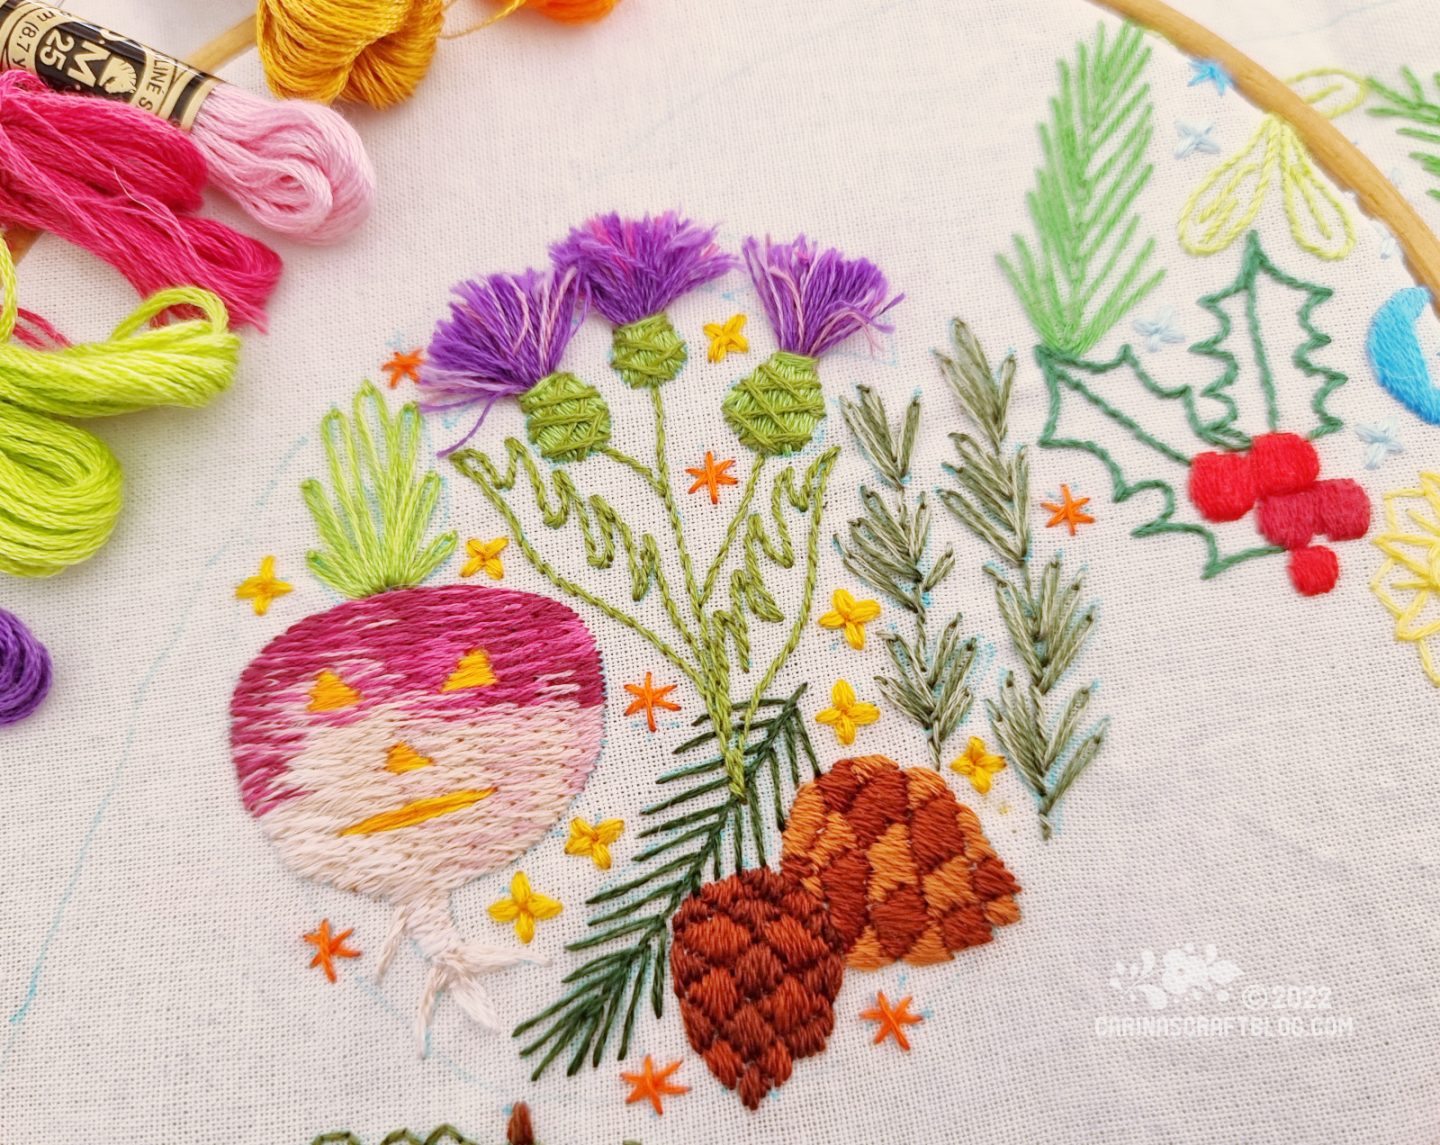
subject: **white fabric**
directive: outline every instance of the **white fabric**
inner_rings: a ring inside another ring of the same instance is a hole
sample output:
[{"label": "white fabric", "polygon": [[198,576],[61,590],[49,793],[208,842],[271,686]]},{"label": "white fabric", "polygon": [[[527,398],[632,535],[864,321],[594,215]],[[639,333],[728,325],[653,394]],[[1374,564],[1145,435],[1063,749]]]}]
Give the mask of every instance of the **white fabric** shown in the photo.
[{"label": "white fabric", "polygon": [[[1087,566],[1102,621],[1073,682],[1100,681],[1095,707],[1113,718],[1104,754],[1069,794],[1048,845],[1012,769],[984,800],[946,771],[1024,887],[1021,922],[947,966],[847,975],[830,1045],[751,1115],[688,1048],[672,994],[663,1021],[642,1016],[629,1062],[531,1082],[510,1038],[481,1031],[443,998],[428,1061],[415,1058],[410,1027],[426,970],[411,948],[374,984],[389,907],[295,877],[240,805],[227,743],[228,701],[240,671],[271,637],[336,601],[303,567],[315,535],[296,486],[323,468],[315,426],[394,350],[424,343],[457,278],[543,262],[547,243],[594,211],[680,209],[723,224],[723,240],[803,232],[879,263],[906,297],[878,354],[850,343],[820,369],[832,412],[823,439],[846,447],[830,488],[828,524],[839,529],[870,477],[834,407],[863,382],[899,409],[919,389],[927,411],[915,485],[939,486],[959,415],[930,358],[955,314],[970,321],[993,356],[1020,354],[1014,438],[1034,441],[1046,407],[1030,326],[994,263],[1023,215],[1056,66],[1102,17],[1081,0],[857,0],[689,3],[626,0],[603,25],[563,31],[523,15],[442,50],[417,99],[383,114],[354,114],[384,181],[374,223],[340,250],[288,248],[269,337],[249,337],[237,386],[206,411],[149,413],[96,426],[125,464],[128,501],[114,540],[91,562],[50,581],[0,583],[0,604],[24,617],[53,653],[57,685],[37,717],[0,733],[0,1141],[306,1145],[321,1132],[350,1128],[366,1142],[451,1121],[479,1141],[501,1140],[508,1103],[526,1099],[547,1145],[684,1142],[1414,1142],[1433,1139],[1440,1102],[1434,970],[1440,963],[1440,850],[1435,791],[1437,694],[1366,585],[1382,557],[1368,541],[1340,545],[1341,583],[1330,597],[1300,599],[1274,557],[1201,582],[1198,541],[1127,535],[1154,514],[1153,497],[1113,506],[1101,464],[1080,452],[1033,450],[1036,500],[1070,485],[1098,519],[1072,541],[1033,517],[1039,550]],[[610,875],[563,853],[564,823],[519,861],[455,894],[458,927],[475,941],[511,941],[485,913],[517,868],[566,907],[530,948],[554,961],[487,979],[507,1026],[556,999],[587,918],[584,897],[626,876],[653,785],[700,705],[688,685],[655,736],[624,715],[623,683],[674,675],[641,640],[580,604],[602,648],[608,682],[607,746],[574,814],[627,820]],[[1336,340],[1319,358],[1351,376],[1330,404],[1348,425],[1318,444],[1326,476],[1353,476],[1379,499],[1440,465],[1440,432],[1407,414],[1375,384],[1362,352],[1369,316],[1408,276],[1367,221],[1348,260],[1326,265],[1295,247],[1274,193],[1258,223],[1267,251],[1286,270],[1337,288],[1316,319]],[[1332,64],[1392,78],[1406,61],[1428,74],[1440,47],[1431,0],[1187,0],[1183,5],[1282,74]],[[1193,300],[1233,279],[1241,249],[1197,260],[1174,239],[1180,205],[1217,157],[1172,158],[1176,120],[1213,121],[1225,155],[1244,144],[1259,114],[1236,95],[1190,85],[1187,59],[1157,39],[1148,73],[1155,103],[1154,180],[1139,202],[1168,278],[1133,318],[1170,306],[1192,342],[1214,329]],[[1125,995],[1130,965],[1188,944],[1239,967],[1228,1001],[1166,999],[1165,1015],[1244,1015],[1245,987],[1325,986],[1347,1037],[1097,1037],[1096,1018],[1151,1014],[1142,994]],[[751,290],[740,274],[672,309],[693,363],[669,388],[672,468],[745,454],[718,416],[723,390],[773,346]],[[47,239],[21,265],[21,300],[76,337],[98,337],[134,304],[114,273]],[[963,730],[995,743],[980,706],[1013,658],[981,566],[986,554],[943,512],[934,531],[959,561],[935,608],[962,607],[985,652],[971,676],[977,706]],[[906,620],[888,606],[863,655],[812,625],[777,688],[809,680],[808,719],[842,675],[869,701],[885,659],[878,632]],[[235,13],[178,0],[94,0],[95,16],[185,49],[203,16],[219,33]],[[608,395],[624,445],[648,450],[647,410],[603,365],[608,333],[592,320],[565,359]],[[1354,112],[1343,126],[1437,225],[1440,207],[1391,124]],[[923,766],[922,736],[890,709],[847,750],[812,723],[822,761],[876,751]],[[449,469],[438,527],[487,540],[505,530],[478,490]],[[657,1117],[618,1078],[648,1053],[692,1088]],[[878,991],[916,998],[908,1056],[858,1018]],[[301,938],[325,917],[366,953],[326,983]],[[296,590],[258,619],[233,591],[269,553]],[[752,354],[707,365],[701,325],[747,312]],[[1369,472],[1353,425],[1394,417],[1407,452]],[[709,554],[728,509],[682,497],[694,550]],[[1181,345],[1144,360],[1191,379],[1209,374]],[[853,582],[827,544],[817,605]],[[511,544],[505,585],[550,593]],[[536,543],[574,568],[574,538],[533,524]],[[522,421],[498,408],[477,441],[492,449]],[[1288,365],[1289,343],[1277,354],[1281,394],[1309,396]],[[254,56],[235,65],[232,78],[260,89]],[[624,600],[623,572],[585,576]],[[1135,339],[1127,317],[1100,349]],[[793,608],[796,575],[775,577]],[[437,447],[459,432],[429,423]]]}]

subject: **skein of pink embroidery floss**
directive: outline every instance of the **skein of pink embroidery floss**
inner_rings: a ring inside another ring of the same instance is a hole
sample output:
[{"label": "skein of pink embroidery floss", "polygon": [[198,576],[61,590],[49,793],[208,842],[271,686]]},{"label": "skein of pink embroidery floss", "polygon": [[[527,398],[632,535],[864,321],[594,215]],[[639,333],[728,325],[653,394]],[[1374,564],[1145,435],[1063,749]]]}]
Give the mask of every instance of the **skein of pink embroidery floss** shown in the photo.
[{"label": "skein of pink embroidery floss", "polygon": [[36,0],[0,0],[4,38],[0,45],[0,67],[27,70],[56,91],[82,93],[139,107],[187,130],[208,163],[210,180],[262,226],[301,241],[326,244],[347,236],[369,216],[375,189],[375,174],[357,134],[341,116],[320,104],[297,101],[273,102],[222,81],[200,69],[218,67],[254,41],[254,18],[249,18],[196,54],[194,67]]},{"label": "skein of pink embroidery floss", "polygon": [[263,244],[218,221],[190,214],[202,205],[207,170],[204,157],[182,130],[128,105],[57,94],[28,72],[13,71],[0,75],[0,219],[61,237],[98,255],[119,270],[143,296],[173,286],[198,285],[220,296],[236,323],[264,327],[266,301],[277,284],[282,267],[280,257]]}]

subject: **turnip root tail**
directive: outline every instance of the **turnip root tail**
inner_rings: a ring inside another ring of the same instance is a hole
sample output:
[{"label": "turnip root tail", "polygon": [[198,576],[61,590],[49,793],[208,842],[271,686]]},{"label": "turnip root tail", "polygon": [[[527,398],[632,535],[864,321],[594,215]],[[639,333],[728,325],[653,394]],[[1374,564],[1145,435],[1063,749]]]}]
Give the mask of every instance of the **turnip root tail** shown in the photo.
[{"label": "turnip root tail", "polygon": [[427,1034],[441,994],[449,993],[471,1020],[488,1030],[499,1030],[501,1021],[490,997],[477,980],[488,973],[523,964],[547,965],[549,959],[517,950],[466,942],[455,928],[446,901],[398,906],[379,958],[376,980],[382,979],[406,935],[416,940],[430,967],[416,1017],[414,1030],[418,1057],[427,1055]]}]

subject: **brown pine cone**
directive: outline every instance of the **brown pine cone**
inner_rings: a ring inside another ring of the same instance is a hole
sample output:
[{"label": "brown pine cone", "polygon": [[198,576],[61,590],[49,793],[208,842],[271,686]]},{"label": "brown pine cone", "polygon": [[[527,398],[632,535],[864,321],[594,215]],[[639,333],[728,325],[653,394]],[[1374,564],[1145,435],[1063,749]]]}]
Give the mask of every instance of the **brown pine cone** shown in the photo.
[{"label": "brown pine cone", "polygon": [[789,1080],[794,1061],[822,1051],[834,1025],[833,1002],[843,978],[842,947],[822,902],[792,879],[768,869],[747,870],[703,887],[683,903],[673,918],[672,976],[688,1039],[722,1085],[737,1090],[746,1107],[755,1110],[767,1093]]},{"label": "brown pine cone", "polygon": [[950,960],[953,952],[991,940],[992,927],[1018,921],[1017,882],[990,846],[974,813],[959,803],[938,773],[926,768],[903,769],[883,755],[844,760],[797,792],[784,835],[782,869],[827,903],[850,968],[875,969],[900,959],[918,965]]}]

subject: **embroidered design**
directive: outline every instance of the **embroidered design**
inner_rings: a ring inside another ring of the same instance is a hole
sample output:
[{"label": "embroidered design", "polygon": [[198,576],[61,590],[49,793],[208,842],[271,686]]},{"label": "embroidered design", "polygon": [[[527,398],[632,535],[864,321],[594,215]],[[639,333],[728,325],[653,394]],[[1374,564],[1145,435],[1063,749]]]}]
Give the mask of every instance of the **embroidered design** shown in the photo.
[{"label": "embroidered design", "polygon": [[[1396,120],[1406,120],[1415,125],[1396,127],[1400,136],[1432,145],[1432,150],[1410,151],[1410,155],[1430,177],[1440,178],[1440,154],[1435,154],[1434,145],[1440,145],[1440,105],[1426,98],[1425,91],[1409,66],[1399,69],[1407,91],[1402,92],[1371,77],[1367,82],[1369,87],[1387,106],[1368,108],[1369,115]],[[1431,187],[1426,193],[1431,197],[1440,198],[1440,189]],[[1435,82],[1440,89],[1440,77]]]},{"label": "embroidered design", "polygon": [[338,982],[334,962],[335,958],[359,958],[362,952],[347,946],[346,941],[353,932],[353,927],[338,934],[332,934],[329,920],[325,919],[316,931],[304,935],[304,941],[317,949],[309,965],[311,968],[320,967],[331,984]]},{"label": "embroidered design", "polygon": [[387,375],[389,388],[394,389],[402,379],[417,383],[420,379],[420,368],[425,364],[425,356],[423,350],[417,349],[409,352],[395,352],[392,356],[382,367],[383,372]]},{"label": "embroidered design", "polygon": [[1366,342],[1367,353],[1377,380],[1382,387],[1408,410],[1430,425],[1440,424],[1440,391],[1432,381],[1426,356],[1420,346],[1414,327],[1420,315],[1428,309],[1431,299],[1430,292],[1421,286],[1401,289],[1378,309],[1372,320]]},{"label": "embroidered design", "polygon": [[1372,470],[1378,469],[1391,455],[1403,453],[1404,448],[1397,436],[1397,422],[1393,417],[1382,422],[1360,423],[1355,426],[1356,434],[1366,446],[1365,455],[1365,468]]},{"label": "embroidered design", "polygon": [[[945,744],[968,715],[973,698],[964,681],[975,656],[977,641],[960,637],[961,614],[956,613],[943,625],[931,624],[930,597],[954,569],[954,553],[949,548],[932,561],[927,559],[930,537],[930,508],[925,493],[920,493],[912,507],[908,494],[910,462],[921,416],[920,398],[915,396],[899,424],[891,424],[881,398],[869,387],[859,386],[859,401],[841,401],[845,422],[860,449],[894,499],[893,510],[883,494],[861,485],[862,515],[850,519],[846,539],[835,538],[847,571],[883,594],[914,618],[914,639],[907,639],[896,631],[882,637],[895,671],[875,679],[885,701],[925,732],[933,766],[939,769]],[[846,616],[868,616],[871,610],[835,594],[836,611],[821,619],[820,624],[844,623],[848,640],[852,626],[861,640],[851,646],[863,647],[863,619],[846,623]],[[879,604],[865,601],[878,617]]]},{"label": "embroidered design", "polygon": [[274,600],[293,591],[293,586],[275,577],[275,568],[276,560],[274,556],[266,556],[262,558],[259,571],[256,575],[246,578],[235,590],[236,599],[252,601],[254,615],[265,616]]},{"label": "embroidered design", "polygon": [[[380,1141],[379,1145],[480,1145],[480,1143],[462,1135],[456,1127],[446,1124],[438,1127],[422,1138],[404,1129],[391,1132]],[[338,1131],[317,1136],[310,1145],[364,1145],[361,1139],[351,1132]]]},{"label": "embroidered design", "polygon": [[[1207,551],[1201,577],[1210,578],[1243,561],[1286,551],[1282,545],[1260,545],[1222,554],[1217,533],[1197,523],[1173,519],[1177,506],[1173,482],[1191,468],[1191,445],[1175,434],[1161,438],[1127,410],[1163,402],[1179,402],[1192,433],[1201,441],[1232,451],[1248,449],[1252,441],[1240,427],[1242,411],[1250,422],[1259,420],[1258,408],[1263,402],[1265,427],[1273,433],[1282,423],[1299,420],[1290,408],[1283,419],[1270,363],[1273,352],[1262,320],[1260,300],[1277,286],[1303,296],[1297,317],[1304,338],[1290,357],[1297,370],[1318,383],[1309,403],[1315,421],[1307,436],[1317,438],[1341,428],[1341,421],[1326,408],[1329,395],[1347,380],[1344,374],[1314,361],[1312,354],[1332,341],[1314,325],[1313,310],[1332,295],[1330,289],[1289,277],[1269,260],[1252,232],[1239,275],[1233,284],[1200,300],[1200,305],[1218,318],[1219,330],[1190,351],[1223,364],[1221,375],[1201,390],[1189,385],[1166,386],[1146,372],[1128,345],[1108,362],[1093,362],[1056,354],[1042,346],[1036,352],[1050,392],[1050,411],[1039,442],[1044,446],[1081,449],[1100,459],[1112,476],[1112,498],[1119,504],[1140,492],[1155,490],[1163,496],[1159,514],[1132,532],[1137,538],[1176,532],[1201,538]],[[1147,464],[1121,463],[1098,441],[1066,434],[1063,428],[1079,411],[1097,410],[1127,436],[1147,447]],[[1244,347],[1238,352],[1227,348],[1233,325],[1222,303],[1236,297],[1244,298],[1247,317]],[[1140,383],[1126,390],[1118,380],[1127,373]],[[1243,375],[1250,388],[1242,393],[1236,388]],[[1242,355],[1255,369],[1241,371]],[[1137,471],[1162,474],[1142,477]]]},{"label": "embroidered design", "polygon": [[[1253,225],[1271,187],[1279,183],[1292,234],[1297,244],[1317,257],[1334,260],[1347,256],[1357,239],[1350,215],[1339,195],[1318,173],[1297,131],[1277,115],[1265,115],[1244,149],[1212,170],[1184,204],[1178,226],[1181,245],[1193,255],[1212,255],[1227,248]],[[1288,81],[1317,112],[1332,120],[1363,104],[1367,94],[1366,82],[1357,75],[1333,69],[1321,69],[1300,74]]]},{"label": "embroidered design", "polygon": [[493,580],[501,580],[504,576],[504,567],[501,555],[510,543],[508,537],[500,537],[484,543],[472,538],[466,542],[468,558],[461,570],[460,575],[468,578],[482,571]]},{"label": "embroidered design", "polygon": [[460,658],[451,674],[446,679],[441,690],[446,693],[473,688],[488,687],[498,683],[488,653],[482,648],[476,648],[466,653]]},{"label": "embroidered design", "polygon": [[823,725],[832,727],[840,744],[847,746],[853,744],[858,728],[877,722],[880,717],[879,709],[872,704],[858,700],[852,686],[842,678],[833,685],[831,696],[831,707],[822,710],[816,716],[816,721]]},{"label": "embroidered design", "polygon": [[1194,153],[1207,154],[1218,154],[1221,148],[1212,135],[1216,125],[1213,121],[1200,125],[1177,119],[1175,126],[1180,139],[1174,152],[1175,159],[1183,159]]},{"label": "embroidered design", "polygon": [[1152,134],[1149,85],[1141,80],[1150,52],[1139,29],[1126,23],[1112,41],[1101,24],[1091,44],[1078,44],[1074,63],[1059,62],[1059,94],[1051,100],[1051,121],[1039,128],[1043,162],[1026,202],[1036,235],[1034,247],[1019,235],[1014,236],[1014,261],[1002,255],[998,260],[1043,342],[1061,353],[1084,354],[1161,282],[1165,271],[1145,272],[1155,244],[1151,236],[1134,246],[1141,219],[1130,207],[1153,173],[1144,156]]},{"label": "embroidered design", "polygon": [[678,686],[673,684],[657,688],[653,685],[652,673],[647,671],[643,684],[624,684],[625,691],[637,698],[625,709],[626,717],[644,712],[649,730],[652,734],[658,730],[655,718],[655,709],[676,712],[682,710],[680,705],[666,698]]},{"label": "embroidered design", "polygon": [[992,785],[992,777],[1005,768],[1006,763],[1003,757],[991,753],[979,737],[970,736],[966,751],[949,764],[952,770],[968,779],[976,792],[983,795],[988,793]]},{"label": "embroidered design", "polygon": [[709,341],[708,360],[712,363],[721,363],[729,353],[746,353],[749,349],[748,339],[742,333],[746,320],[745,314],[737,314],[722,324],[705,324],[704,332]]},{"label": "embroidered design", "polygon": [[592,826],[581,818],[573,818],[570,825],[570,835],[564,849],[566,854],[591,858],[598,869],[607,870],[611,868],[611,856],[609,848],[623,833],[625,826],[624,820],[615,819],[603,820]]},{"label": "embroidered design", "polygon": [[1213,84],[1218,95],[1223,96],[1233,84],[1233,80],[1223,66],[1217,61],[1209,59],[1191,59],[1190,64],[1192,75],[1187,86],[1193,87],[1206,83]]},{"label": "embroidered design", "polygon": [[727,472],[736,462],[732,459],[717,463],[712,452],[707,450],[703,465],[698,468],[687,468],[686,473],[696,479],[687,492],[691,494],[704,490],[708,491],[712,505],[719,505],[719,487],[738,485],[738,480]]},{"label": "embroidered design", "polygon": [[1440,666],[1435,655],[1440,629],[1440,473],[1421,473],[1419,487],[1393,491],[1385,495],[1386,530],[1372,541],[1387,558],[1370,583],[1373,592],[1395,621],[1395,639],[1416,645],[1423,669],[1432,684],[1440,688]]},{"label": "embroidered design", "polygon": [[[478,980],[486,973],[529,960],[520,950],[468,943],[456,930],[449,911],[449,894],[476,877],[502,868],[546,834],[584,784],[599,752],[603,733],[604,684],[594,640],[577,615],[560,603],[525,593],[459,584],[410,588],[447,559],[456,544],[453,534],[425,543],[439,477],[416,473],[421,421],[413,404],[391,417],[378,390],[367,384],[356,398],[352,421],[333,411],[323,433],[338,501],[333,508],[316,481],[305,483],[305,498],[329,544],[308,563],[331,587],[360,594],[325,613],[305,618],[270,643],[243,672],[231,702],[231,742],[241,797],[284,861],[300,875],[390,902],[395,914],[376,966],[382,976],[409,936],[430,965],[414,1028],[421,1053],[433,1009],[446,991],[476,1022],[494,1028],[499,1016]],[[458,668],[481,675],[476,650],[483,649],[494,682],[445,690]],[[428,766],[391,770],[388,763],[429,759]]]},{"label": "embroidered design", "polygon": [[1006,672],[998,698],[985,704],[991,726],[1018,774],[1037,800],[1043,839],[1052,835],[1051,815],[1064,794],[1098,754],[1104,742],[1106,722],[1083,726],[1093,687],[1080,687],[1065,704],[1056,722],[1047,711],[1047,697],[1081,653],[1095,623],[1095,606],[1083,603],[1083,576],[1062,584],[1061,559],[1058,553],[1044,566],[1037,583],[1032,574],[1028,500],[1029,472],[1027,451],[1007,449],[1008,417],[1016,364],[1012,352],[995,374],[971,329],[957,319],[952,325],[955,358],[937,355],[940,366],[980,439],[966,432],[952,435],[960,464],[947,467],[960,489],[940,491],[941,502],[1003,564],[1001,569],[985,566],[995,583],[997,605],[1029,685],[1018,687],[1013,672]]},{"label": "embroidered design", "polygon": [[16,724],[32,715],[39,707],[50,690],[52,679],[51,659],[47,650],[18,617],[4,609],[0,609],[0,727]]},{"label": "embroidered design", "polygon": [[766,869],[744,871],[705,886],[684,902],[672,921],[673,943],[670,958],[674,986],[689,1042],[723,1086],[737,1091],[745,1107],[756,1110],[766,1095],[789,1080],[795,1061],[822,1052],[834,1025],[833,1004],[845,970],[839,938],[829,922],[825,903],[793,879]]},{"label": "embroidered design", "polygon": [[1338,559],[1332,551],[1311,543],[1318,533],[1333,541],[1356,540],[1368,532],[1371,514],[1369,497],[1361,486],[1349,479],[1319,481],[1320,460],[1311,442],[1294,434],[1278,433],[1255,437],[1247,453],[1203,453],[1192,459],[1189,486],[1190,498],[1206,521],[1231,522],[1255,509],[1257,529],[1265,539],[1290,553],[1290,574],[1297,591],[1308,596],[1330,592],[1339,577]]},{"label": "embroidered design", "polygon": [[1051,528],[1063,524],[1068,527],[1070,537],[1076,536],[1077,525],[1095,523],[1094,517],[1082,511],[1084,506],[1090,502],[1090,498],[1086,497],[1077,499],[1073,498],[1069,486],[1061,484],[1062,504],[1043,502],[1041,507],[1053,514],[1045,524]]},{"label": "embroidered design", "polygon": [[1016,922],[1020,914],[1014,896],[1021,889],[989,844],[974,813],[959,803],[938,773],[926,768],[902,769],[888,757],[872,756],[843,760],[798,791],[784,832],[782,870],[826,902],[851,968],[870,971],[902,959],[917,966],[947,961],[958,951],[990,941],[993,927]]},{"label": "embroidered design", "polygon": [[506,1145],[537,1145],[531,1116],[528,1105],[523,1102],[517,1102],[512,1109],[506,1128]]},{"label": "embroidered design", "polygon": [[877,1022],[879,1026],[872,1044],[880,1045],[888,1038],[893,1038],[902,1051],[908,1052],[911,1048],[904,1027],[921,1023],[923,1018],[908,1012],[913,997],[907,996],[892,1007],[884,992],[877,992],[876,1007],[860,1012],[861,1020]]},{"label": "embroidered design", "polygon": [[1145,349],[1152,354],[1162,350],[1165,345],[1183,343],[1186,339],[1186,335],[1173,325],[1175,309],[1168,307],[1161,311],[1152,319],[1136,319],[1132,324],[1132,328],[1145,338]]},{"label": "embroidered design", "polygon": [[401,774],[434,765],[434,759],[420,754],[405,742],[398,742],[390,747],[386,756],[385,769],[395,774]]},{"label": "embroidered design", "polygon": [[523,944],[529,945],[535,936],[536,922],[550,919],[559,915],[563,909],[562,903],[532,890],[527,877],[520,871],[511,878],[510,895],[490,905],[487,910],[492,919],[503,924],[514,924],[517,936]]},{"label": "embroidered design", "polygon": [[832,610],[821,615],[817,621],[820,626],[827,629],[842,630],[847,643],[852,649],[863,650],[865,646],[865,625],[881,615],[881,607],[876,600],[857,600],[847,590],[839,589],[832,594]]},{"label": "embroidered design", "polygon": [[681,1067],[681,1062],[676,1061],[656,1072],[651,1056],[646,1054],[641,1073],[621,1072],[621,1079],[633,1087],[626,1099],[626,1105],[648,1099],[657,1114],[663,1115],[662,1097],[688,1093],[690,1088],[667,1080]]}]

